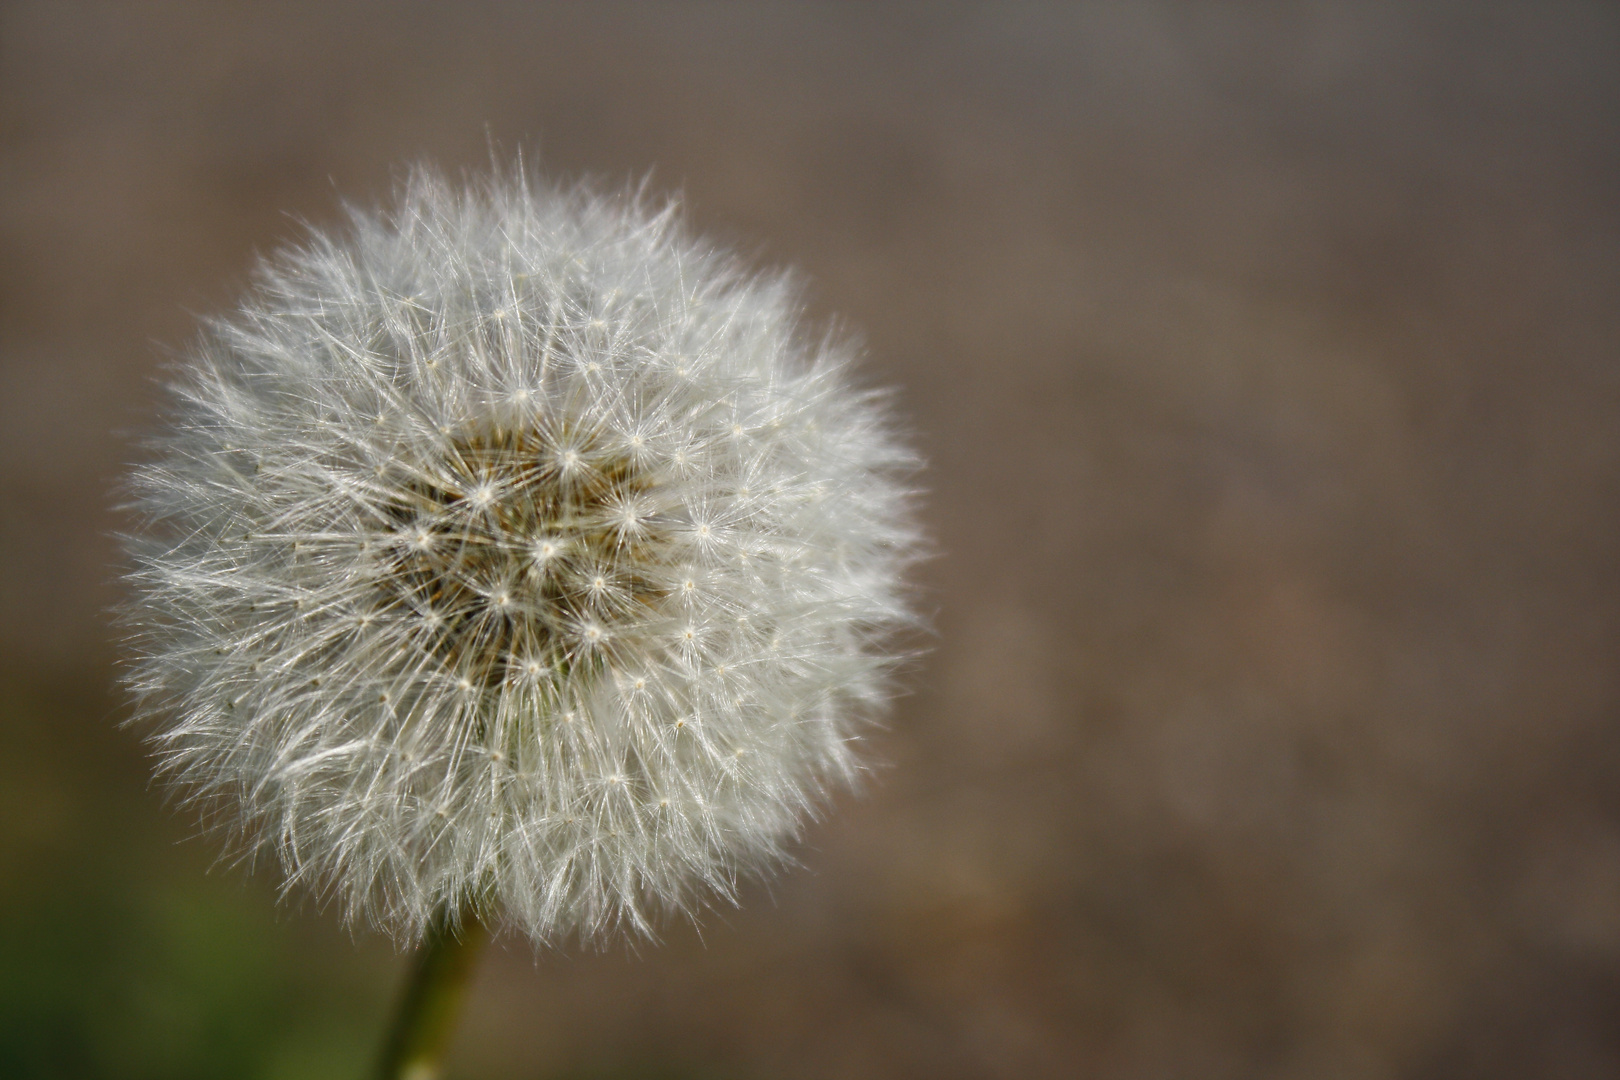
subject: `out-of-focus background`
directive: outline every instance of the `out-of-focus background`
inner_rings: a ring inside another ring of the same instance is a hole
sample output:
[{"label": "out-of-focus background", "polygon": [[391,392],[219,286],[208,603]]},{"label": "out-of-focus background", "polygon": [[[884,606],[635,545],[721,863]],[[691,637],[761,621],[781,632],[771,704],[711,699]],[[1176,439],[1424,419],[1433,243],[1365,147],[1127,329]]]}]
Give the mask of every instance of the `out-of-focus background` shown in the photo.
[{"label": "out-of-focus background", "polygon": [[159,363],[239,292],[256,255],[389,191],[405,163],[425,156],[457,170],[521,148],[547,172],[683,190],[696,226],[766,264],[802,267],[816,319],[838,314],[865,332],[872,380],[892,385],[930,463],[928,519],[940,554],[921,571],[938,638],[874,749],[888,764],[864,798],[845,798],[799,849],[803,866],[653,947],[544,954],[504,941],[482,970],[451,1064],[452,1078],[1610,1078],[1620,1072],[1620,10],[1609,4],[668,5],[483,3],[78,4],[6,3],[0,14],[0,1067],[5,1077],[340,1078],[364,1075],[405,963],[388,945],[278,892],[274,872],[212,867],[216,850],[148,784],[145,753],[114,687],[112,488],[151,412]]}]

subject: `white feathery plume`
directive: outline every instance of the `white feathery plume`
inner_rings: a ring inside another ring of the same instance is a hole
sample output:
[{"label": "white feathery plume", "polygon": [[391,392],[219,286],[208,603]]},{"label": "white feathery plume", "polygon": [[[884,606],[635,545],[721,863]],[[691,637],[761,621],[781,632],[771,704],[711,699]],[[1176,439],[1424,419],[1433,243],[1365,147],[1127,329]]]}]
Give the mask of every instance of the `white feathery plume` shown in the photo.
[{"label": "white feathery plume", "polygon": [[307,886],[403,941],[419,940],[437,910],[466,910],[525,931],[538,942],[650,930],[657,913],[733,896],[738,877],[777,865],[806,815],[859,769],[854,742],[888,695],[895,632],[915,623],[900,578],[919,546],[906,477],[916,458],[892,433],[882,397],[851,385],[847,343],[804,338],[791,280],[753,274],[683,230],[675,205],[543,187],[516,170],[461,188],[418,168],[388,211],[355,211],[344,235],[320,234],[264,262],[239,312],[211,324],[177,376],[169,425],[131,485],[144,525],[133,539],[130,686],[155,733],[161,772],[231,835],[237,853],[275,852],[291,886]]}]

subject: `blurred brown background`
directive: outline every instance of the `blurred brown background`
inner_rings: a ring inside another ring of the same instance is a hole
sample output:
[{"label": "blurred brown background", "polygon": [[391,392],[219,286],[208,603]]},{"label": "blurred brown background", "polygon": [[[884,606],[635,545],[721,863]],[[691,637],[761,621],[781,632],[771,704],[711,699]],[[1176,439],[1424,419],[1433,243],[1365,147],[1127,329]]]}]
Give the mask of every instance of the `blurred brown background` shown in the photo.
[{"label": "blurred brown background", "polygon": [[804,268],[816,317],[837,313],[865,331],[873,380],[894,385],[930,463],[928,518],[941,554],[922,571],[939,636],[876,748],[889,768],[808,835],[800,867],[655,947],[542,956],[510,941],[485,966],[452,1063],[454,1077],[1289,1078],[1613,1077],[1620,1074],[1620,354],[1620,10],[1609,4],[932,5],[6,4],[0,27],[0,1075],[13,1076],[332,1078],[363,1075],[403,965],[387,944],[276,894],[275,874],[210,867],[215,850],[163,804],[113,686],[111,488],[150,413],[160,358],[239,291],[254,255],[388,191],[403,164],[426,155],[455,170],[522,147],[555,176],[640,177],[685,192],[696,225],[759,259]]}]

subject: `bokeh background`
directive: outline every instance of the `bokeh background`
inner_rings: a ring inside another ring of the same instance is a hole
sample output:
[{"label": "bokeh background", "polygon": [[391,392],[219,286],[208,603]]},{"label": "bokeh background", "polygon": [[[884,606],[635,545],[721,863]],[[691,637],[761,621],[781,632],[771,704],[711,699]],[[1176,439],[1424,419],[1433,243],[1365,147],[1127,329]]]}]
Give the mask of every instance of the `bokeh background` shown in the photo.
[{"label": "bokeh background", "polygon": [[389,945],[293,898],[279,904],[275,874],[213,866],[215,849],[148,784],[146,756],[114,686],[112,488],[151,412],[159,363],[240,290],[256,255],[387,191],[412,159],[471,169],[520,148],[546,172],[683,191],[696,226],[766,264],[802,267],[815,319],[840,315],[865,333],[872,380],[892,385],[930,463],[928,520],[940,553],[920,573],[938,636],[874,749],[887,766],[805,838],[800,867],[654,946],[543,954],[503,941],[483,967],[450,1067],[456,1078],[1606,1078],[1620,1075],[1620,16],[1613,4],[1377,3],[1075,5],[93,4],[5,3],[0,17],[0,1076],[336,1079],[364,1075],[405,964]]}]

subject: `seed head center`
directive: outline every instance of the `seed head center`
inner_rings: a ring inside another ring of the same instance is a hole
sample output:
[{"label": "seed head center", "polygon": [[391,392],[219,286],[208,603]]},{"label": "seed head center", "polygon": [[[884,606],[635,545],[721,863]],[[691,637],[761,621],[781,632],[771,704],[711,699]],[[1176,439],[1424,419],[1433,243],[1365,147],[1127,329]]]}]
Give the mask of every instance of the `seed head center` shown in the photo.
[{"label": "seed head center", "polygon": [[610,658],[603,654],[633,640],[670,590],[664,583],[673,543],[657,509],[658,481],[654,471],[578,432],[549,433],[519,429],[452,436],[432,461],[399,462],[386,476],[383,532],[364,541],[388,553],[379,582],[378,605],[417,624],[419,645],[438,659],[458,683],[490,689],[509,679],[561,678]]}]

